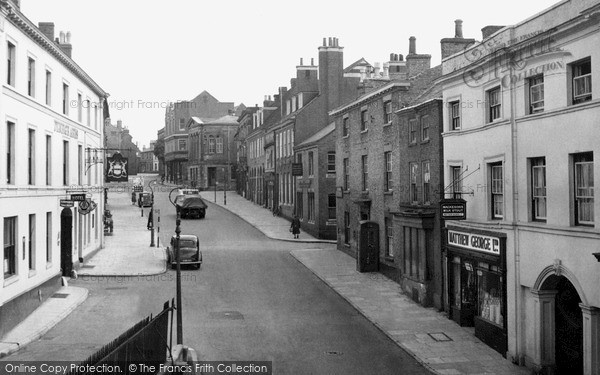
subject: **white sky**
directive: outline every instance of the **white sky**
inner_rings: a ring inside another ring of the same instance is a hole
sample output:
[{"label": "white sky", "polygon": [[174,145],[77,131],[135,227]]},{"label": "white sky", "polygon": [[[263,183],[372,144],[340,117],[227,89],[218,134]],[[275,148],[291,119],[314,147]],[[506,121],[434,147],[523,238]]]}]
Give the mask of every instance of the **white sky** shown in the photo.
[{"label": "white sky", "polygon": [[32,22],[54,22],[56,37],[61,30],[72,32],[73,58],[110,96],[112,123],[121,119],[141,148],[155,138],[157,130],[164,126],[164,102],[190,100],[205,89],[220,101],[250,106],[262,103],[264,96],[275,94],[279,86],[288,86],[301,57],[307,65],[313,56],[317,65],[318,49],[324,37],[337,37],[344,50],[344,67],[363,57],[371,63],[388,61],[390,52],[407,55],[409,36],[417,37],[417,53],[432,54],[432,67],[440,63],[440,39],[454,36],[454,19],[463,19],[463,37],[481,40],[481,28],[487,25],[513,25],[558,2],[551,0],[487,2],[468,0],[441,1],[437,0],[411,2],[398,0],[363,1],[359,2],[319,0],[286,1],[270,0],[209,1],[197,0],[105,0],[100,2],[87,0],[21,0],[21,10]]}]

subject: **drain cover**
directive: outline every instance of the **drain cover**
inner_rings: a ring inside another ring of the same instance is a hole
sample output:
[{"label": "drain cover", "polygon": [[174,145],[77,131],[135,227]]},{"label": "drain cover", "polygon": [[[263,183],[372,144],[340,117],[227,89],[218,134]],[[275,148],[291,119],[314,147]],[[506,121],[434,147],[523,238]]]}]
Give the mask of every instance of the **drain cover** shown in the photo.
[{"label": "drain cover", "polygon": [[55,293],[49,298],[66,298],[70,295],[69,294],[61,293]]},{"label": "drain cover", "polygon": [[344,353],[340,351],[326,351],[325,354],[334,356],[332,355],[338,356],[336,355],[341,355]]},{"label": "drain cover", "polygon": [[236,311],[220,311],[218,312],[211,312],[208,316],[212,319],[219,319],[238,320],[243,320],[244,318],[242,314],[240,312]]},{"label": "drain cover", "polygon": [[436,341],[441,342],[454,341],[444,333],[428,333],[428,335]]}]

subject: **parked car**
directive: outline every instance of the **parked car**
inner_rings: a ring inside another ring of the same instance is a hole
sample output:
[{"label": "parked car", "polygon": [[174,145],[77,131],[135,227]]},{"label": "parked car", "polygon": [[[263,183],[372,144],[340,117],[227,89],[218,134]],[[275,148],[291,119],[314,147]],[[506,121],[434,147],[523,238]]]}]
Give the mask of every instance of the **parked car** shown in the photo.
[{"label": "parked car", "polygon": [[[180,261],[181,265],[192,265],[199,269],[202,262],[202,253],[199,249],[199,238],[195,235],[185,235],[181,234],[179,243],[180,247]],[[170,246],[167,247],[167,261],[171,266],[172,268],[176,268],[176,252],[175,248],[177,239],[176,235],[173,235],[170,242]]]},{"label": "parked car", "polygon": [[113,231],[113,223],[112,214],[109,210],[105,210],[103,215],[104,231],[106,233],[112,233]]},{"label": "parked car", "polygon": [[149,192],[142,192],[144,193],[140,193],[138,200],[138,206],[141,207],[150,207],[153,205],[153,201],[152,196]]},{"label": "parked car", "polygon": [[201,197],[192,195],[193,196],[187,196],[182,200],[178,206],[179,213],[181,218],[205,218],[207,206]]}]

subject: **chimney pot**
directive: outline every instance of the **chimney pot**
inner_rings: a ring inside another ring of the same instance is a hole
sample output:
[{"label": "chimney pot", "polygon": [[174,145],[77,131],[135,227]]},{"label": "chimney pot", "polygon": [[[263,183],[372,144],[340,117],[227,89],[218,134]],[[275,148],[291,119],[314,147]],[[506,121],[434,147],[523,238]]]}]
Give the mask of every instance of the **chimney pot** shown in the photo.
[{"label": "chimney pot", "polygon": [[326,44],[326,37],[324,37],[323,40],[323,45],[325,48]]},{"label": "chimney pot", "polygon": [[303,58],[300,58],[300,64],[302,67],[303,63]]},{"label": "chimney pot", "polygon": [[314,58],[311,58],[311,66],[314,66]]},{"label": "chimney pot", "polygon": [[71,43],[71,32],[69,31],[67,31],[66,36],[66,43],[69,44]]},{"label": "chimney pot", "polygon": [[65,42],[65,35],[64,31],[60,31],[59,36],[59,42],[60,44],[64,44]]},{"label": "chimney pot", "polygon": [[459,19],[455,20],[455,38],[463,38],[463,34],[462,25],[463,21]]},{"label": "chimney pot", "polygon": [[394,54],[392,53],[390,53],[390,61],[394,61]]},{"label": "chimney pot", "polygon": [[412,36],[409,39],[409,54],[416,54],[416,37]]},{"label": "chimney pot", "polygon": [[398,61],[404,61],[404,57],[403,54],[399,54],[398,57]]},{"label": "chimney pot", "polygon": [[333,42],[332,37],[329,37],[328,42],[328,46],[331,47]]}]

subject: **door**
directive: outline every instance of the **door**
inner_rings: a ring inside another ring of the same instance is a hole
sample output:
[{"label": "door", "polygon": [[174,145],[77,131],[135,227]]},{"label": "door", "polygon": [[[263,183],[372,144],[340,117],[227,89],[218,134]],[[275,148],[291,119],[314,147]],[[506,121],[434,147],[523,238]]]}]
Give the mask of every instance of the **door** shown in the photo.
[{"label": "door", "polygon": [[70,208],[64,208],[61,213],[61,239],[60,243],[61,249],[61,264],[62,276],[70,276],[72,271],[73,264],[72,259],[72,225],[73,217]]},{"label": "door", "polygon": [[556,342],[555,351],[555,361],[558,374],[583,374],[583,321],[582,312],[579,304],[581,301],[577,292],[573,285],[565,277],[561,277],[556,288],[557,291],[555,303],[555,338]]},{"label": "door", "polygon": [[357,259],[357,270],[360,272],[374,272],[378,271],[379,253],[379,225],[375,222],[359,222],[359,241]]},{"label": "door", "polygon": [[215,186],[216,182],[216,168],[214,167],[209,167],[207,168],[208,178],[208,186]]}]

